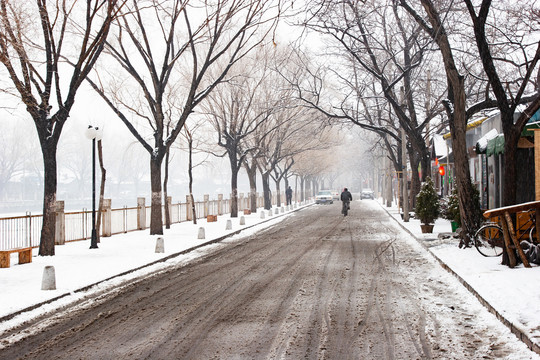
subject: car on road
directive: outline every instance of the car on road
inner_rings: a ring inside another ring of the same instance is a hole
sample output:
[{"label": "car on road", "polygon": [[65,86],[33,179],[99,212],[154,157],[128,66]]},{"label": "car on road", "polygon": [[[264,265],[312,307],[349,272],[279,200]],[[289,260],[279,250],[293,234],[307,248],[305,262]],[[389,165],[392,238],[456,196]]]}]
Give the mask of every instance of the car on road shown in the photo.
[{"label": "car on road", "polygon": [[333,196],[331,190],[322,190],[318,192],[315,198],[316,205],[317,204],[333,204]]},{"label": "car on road", "polygon": [[374,199],[374,193],[371,189],[367,188],[365,189],[363,189],[361,193],[361,199]]},{"label": "car on road", "polygon": [[340,193],[338,191],[332,190],[332,196],[334,200],[340,200]]}]

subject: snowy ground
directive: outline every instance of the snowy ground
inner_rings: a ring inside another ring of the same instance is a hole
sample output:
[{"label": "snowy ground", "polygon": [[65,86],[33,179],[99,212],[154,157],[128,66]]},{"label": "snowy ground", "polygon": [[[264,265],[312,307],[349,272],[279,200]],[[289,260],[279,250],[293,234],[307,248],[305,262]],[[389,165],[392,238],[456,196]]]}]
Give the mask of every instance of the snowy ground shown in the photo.
[{"label": "snowy ground", "polygon": [[[127,281],[178,263],[184,262],[207,251],[210,247],[203,247],[183,255],[171,256],[244,228],[241,233],[228,238],[226,242],[252,235],[263,228],[274,225],[293,213],[288,212],[270,217],[266,213],[266,219],[262,220],[259,213],[245,216],[246,225],[239,225],[239,219],[230,219],[226,216],[221,216],[216,223],[207,223],[204,219],[196,225],[189,223],[174,224],[170,230],[165,230],[165,254],[155,254],[156,236],[150,236],[147,231],[133,232],[102,239],[98,249],[89,250],[89,241],[76,242],[56,247],[56,255],[52,257],[42,257],[34,256],[31,264],[18,265],[15,254],[10,269],[0,269],[0,286],[2,293],[0,300],[0,318],[8,319],[0,323],[0,333],[29,319],[70,304],[90,294],[113,288]],[[528,270],[521,266],[511,269],[500,264],[501,258],[485,258],[474,249],[458,249],[457,240],[443,241],[437,239],[438,232],[450,232],[450,223],[445,220],[437,220],[433,234],[421,234],[418,220],[412,219],[407,223],[402,222],[397,209],[384,207],[405,229],[427,246],[432,253],[463,279],[502,316],[536,343],[540,345],[540,314],[537,309],[540,298],[540,287],[538,283],[540,268],[536,266]],[[57,290],[41,291],[43,268],[49,264],[55,267]],[[60,299],[13,317],[8,315],[58,297]],[[206,239],[198,241],[197,237],[200,227],[205,227]],[[227,220],[232,220],[232,231],[225,230]],[[83,291],[77,291],[95,283],[100,283]],[[147,267],[143,265],[170,258]],[[133,272],[129,270],[144,267]]]}]

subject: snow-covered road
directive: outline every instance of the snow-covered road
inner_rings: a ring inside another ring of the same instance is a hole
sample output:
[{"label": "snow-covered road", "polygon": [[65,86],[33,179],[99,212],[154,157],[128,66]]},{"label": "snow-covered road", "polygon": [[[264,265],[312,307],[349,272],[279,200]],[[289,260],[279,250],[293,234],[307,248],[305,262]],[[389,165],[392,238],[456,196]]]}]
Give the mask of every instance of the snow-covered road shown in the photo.
[{"label": "snow-covered road", "polygon": [[49,314],[29,326],[5,332],[0,358],[12,358],[27,355],[31,358],[313,358],[365,359],[382,358],[474,359],[478,358],[539,359],[490,313],[413,238],[406,233],[374,202],[353,202],[350,216],[343,218],[339,213],[339,203],[332,206],[314,206],[289,216],[280,223],[260,232],[226,241],[183,261],[172,263],[144,279],[133,278],[118,286],[103,290],[97,299],[92,297],[66,309]]}]

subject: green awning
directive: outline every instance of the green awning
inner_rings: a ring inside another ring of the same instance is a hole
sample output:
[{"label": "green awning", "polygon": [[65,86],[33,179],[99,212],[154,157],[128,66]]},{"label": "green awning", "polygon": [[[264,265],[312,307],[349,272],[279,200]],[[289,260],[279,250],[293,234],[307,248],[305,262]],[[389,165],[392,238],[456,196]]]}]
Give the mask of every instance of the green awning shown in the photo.
[{"label": "green awning", "polygon": [[487,148],[486,152],[487,156],[496,155],[504,153],[504,149],[505,143],[504,138],[504,134],[499,134],[498,136],[488,141]]},{"label": "green awning", "polygon": [[505,134],[500,134],[495,140],[496,144],[495,149],[495,155],[501,154],[504,153],[505,142],[504,135]]},{"label": "green awning", "polygon": [[521,136],[534,136],[534,134],[533,130],[535,129],[539,129],[540,127],[540,109],[534,113],[528,121],[522,132]]}]

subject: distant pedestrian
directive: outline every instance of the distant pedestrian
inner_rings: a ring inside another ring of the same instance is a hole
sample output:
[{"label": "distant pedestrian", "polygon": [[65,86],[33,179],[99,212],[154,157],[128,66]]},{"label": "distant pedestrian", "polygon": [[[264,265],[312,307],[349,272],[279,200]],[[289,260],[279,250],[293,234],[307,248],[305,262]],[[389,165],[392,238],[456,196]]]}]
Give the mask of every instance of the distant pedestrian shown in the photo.
[{"label": "distant pedestrian", "polygon": [[293,192],[291,186],[289,186],[286,190],[286,199],[287,205],[291,205],[292,203],[292,194]]}]

